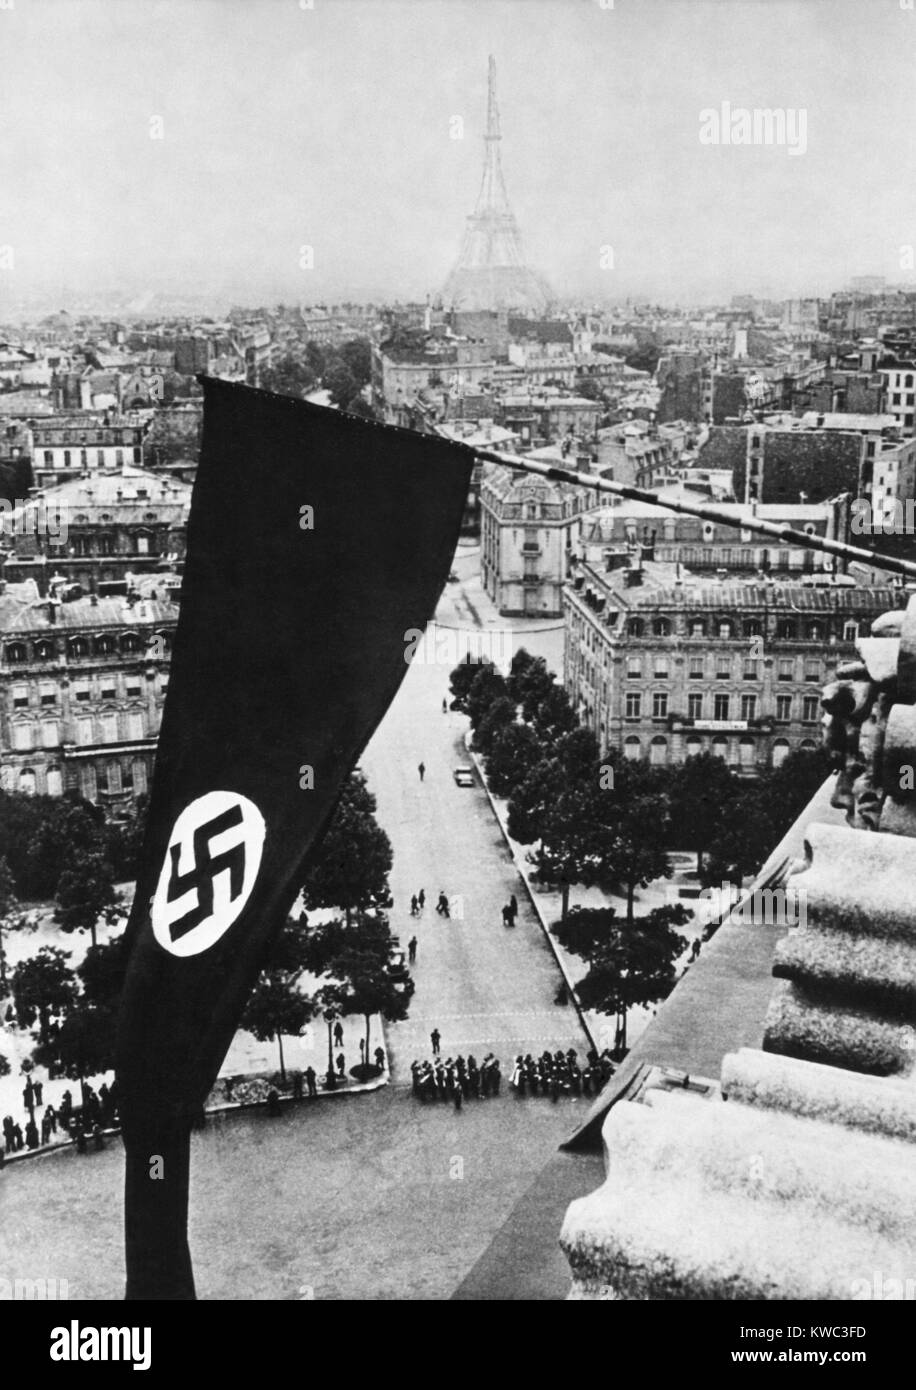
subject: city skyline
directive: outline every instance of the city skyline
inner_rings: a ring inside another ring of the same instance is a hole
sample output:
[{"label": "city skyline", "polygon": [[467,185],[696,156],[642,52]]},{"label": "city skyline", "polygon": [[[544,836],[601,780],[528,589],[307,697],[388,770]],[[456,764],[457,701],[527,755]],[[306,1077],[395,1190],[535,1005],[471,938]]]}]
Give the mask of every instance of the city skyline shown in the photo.
[{"label": "city skyline", "polygon": [[[102,0],[50,0],[0,11],[0,35],[9,64],[0,101],[0,313],[24,304],[119,294],[138,309],[170,295],[243,302],[420,299],[442,288],[480,179],[489,52],[499,65],[505,183],[531,258],[563,299],[716,302],[743,291],[774,297],[827,293],[863,273],[916,287],[907,248],[916,244],[916,204],[900,173],[912,163],[908,89],[916,16],[896,3],[876,8],[854,0],[738,0],[729,6],[661,0],[639,5],[510,0],[364,3],[360,0],[262,0],[256,7],[227,0],[141,0],[116,10]],[[804,114],[804,147],[776,133],[770,145],[726,143],[724,113],[763,112]],[[713,111],[719,142],[709,143]]]}]

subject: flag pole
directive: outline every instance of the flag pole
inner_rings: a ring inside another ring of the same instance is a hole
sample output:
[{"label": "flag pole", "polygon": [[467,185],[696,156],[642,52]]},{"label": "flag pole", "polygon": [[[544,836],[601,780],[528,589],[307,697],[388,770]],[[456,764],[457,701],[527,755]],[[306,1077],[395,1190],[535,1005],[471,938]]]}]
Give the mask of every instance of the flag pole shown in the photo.
[{"label": "flag pole", "polygon": [[[647,489],[638,488],[602,477],[583,473],[553,464],[453,441],[471,452],[479,459],[523,472],[630,500],[653,505],[678,513],[767,536],[793,545],[815,550],[916,579],[916,562],[874,552],[839,541],[807,533],[753,516],[736,518],[716,508],[678,500]],[[436,434],[449,438],[438,426]]]}]

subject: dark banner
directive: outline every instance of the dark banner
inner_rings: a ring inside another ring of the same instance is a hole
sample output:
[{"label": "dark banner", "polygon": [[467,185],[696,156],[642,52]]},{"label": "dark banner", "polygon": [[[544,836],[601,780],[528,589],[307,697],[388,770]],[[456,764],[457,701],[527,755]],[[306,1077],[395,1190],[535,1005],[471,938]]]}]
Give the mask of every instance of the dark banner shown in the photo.
[{"label": "dark banner", "polygon": [[202,452],[193,494],[181,600],[140,873],[126,936],[128,967],[119,1030],[117,1079],[128,1161],[126,1204],[129,1297],[194,1297],[185,1236],[189,1121],[213,1085],[270,940],[282,926],[294,900],[303,864],[330,816],[343,783],[385,712],[407,670],[405,634],[430,619],[449,571],[470,479],[472,454],[441,439],[373,424],[333,410],[206,378]]}]

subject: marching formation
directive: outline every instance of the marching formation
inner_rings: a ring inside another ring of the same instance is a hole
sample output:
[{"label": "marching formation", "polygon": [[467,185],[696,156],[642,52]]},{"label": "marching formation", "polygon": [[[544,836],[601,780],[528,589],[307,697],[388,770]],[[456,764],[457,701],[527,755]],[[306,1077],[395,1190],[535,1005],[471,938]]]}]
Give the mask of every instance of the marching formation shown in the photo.
[{"label": "marching formation", "polygon": [[479,1065],[472,1054],[466,1059],[459,1054],[454,1060],[450,1057],[443,1062],[438,1055],[431,1061],[412,1061],[411,1068],[413,1094],[424,1102],[431,1100],[450,1100],[459,1111],[464,1100],[472,1098],[480,1099],[499,1095],[502,1077],[499,1060],[489,1052]]},{"label": "marching formation", "polygon": [[517,1056],[509,1083],[518,1096],[533,1095],[550,1096],[554,1102],[562,1095],[597,1094],[614,1073],[615,1068],[608,1048],[600,1056],[594,1049],[587,1054],[587,1066],[580,1070],[577,1051],[571,1048],[565,1053],[558,1051],[552,1055],[547,1049],[537,1061],[529,1054]]}]

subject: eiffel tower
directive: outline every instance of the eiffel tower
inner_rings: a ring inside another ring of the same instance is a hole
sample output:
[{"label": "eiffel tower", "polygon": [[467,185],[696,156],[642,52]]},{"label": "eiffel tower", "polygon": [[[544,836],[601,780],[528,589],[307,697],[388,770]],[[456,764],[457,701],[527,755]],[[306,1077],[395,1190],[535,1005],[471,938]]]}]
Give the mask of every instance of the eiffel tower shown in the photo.
[{"label": "eiffel tower", "polygon": [[491,310],[513,308],[542,313],[552,296],[550,288],[544,279],[526,265],[519,228],[509,205],[500,159],[500,121],[496,93],[496,70],[494,57],[489,57],[487,129],[483,175],[475,210],[468,220],[459,257],[445,284],[442,296],[445,307],[470,310]]}]

